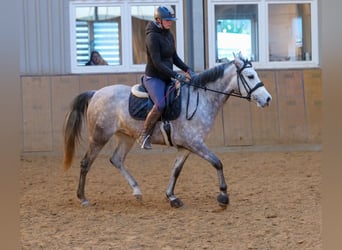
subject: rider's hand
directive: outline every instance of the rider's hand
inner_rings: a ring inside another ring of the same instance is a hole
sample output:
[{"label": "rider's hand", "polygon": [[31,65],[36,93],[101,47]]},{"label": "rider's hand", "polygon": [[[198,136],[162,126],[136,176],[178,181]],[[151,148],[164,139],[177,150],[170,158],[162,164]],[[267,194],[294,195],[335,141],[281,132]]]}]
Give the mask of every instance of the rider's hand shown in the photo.
[{"label": "rider's hand", "polygon": [[187,80],[186,76],[185,76],[181,74],[177,74],[174,78],[178,81],[182,83],[186,81],[187,81]]},{"label": "rider's hand", "polygon": [[192,69],[188,69],[188,71],[186,73],[186,77],[191,80],[192,79],[196,76],[196,74]]}]

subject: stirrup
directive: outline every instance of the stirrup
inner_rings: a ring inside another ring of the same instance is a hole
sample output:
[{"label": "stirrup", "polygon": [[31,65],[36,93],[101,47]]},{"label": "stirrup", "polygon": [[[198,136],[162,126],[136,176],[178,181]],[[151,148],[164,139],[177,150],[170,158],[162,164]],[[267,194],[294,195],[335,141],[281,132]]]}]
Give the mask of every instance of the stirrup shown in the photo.
[{"label": "stirrup", "polygon": [[146,135],[144,138],[144,140],[139,144],[141,144],[141,148],[144,149],[152,149],[152,146],[150,142],[150,135]]}]

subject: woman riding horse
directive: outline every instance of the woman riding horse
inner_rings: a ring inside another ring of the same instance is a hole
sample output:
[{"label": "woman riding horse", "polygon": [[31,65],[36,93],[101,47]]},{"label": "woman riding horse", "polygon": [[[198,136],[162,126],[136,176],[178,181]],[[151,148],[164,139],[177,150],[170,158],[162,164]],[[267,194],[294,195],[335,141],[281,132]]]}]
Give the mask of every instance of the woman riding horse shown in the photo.
[{"label": "woman riding horse", "polygon": [[[220,206],[225,207],[229,204],[229,197],[223,170],[223,164],[220,160],[208,147],[204,141],[214,124],[218,114],[230,96],[236,96],[254,102],[260,107],[267,107],[270,103],[272,98],[259,78],[251,63],[239,53],[232,61],[215,66],[200,73],[188,84],[185,90],[188,95],[181,95],[182,108],[180,116],[171,123],[172,131],[170,139],[177,150],[177,155],[166,192],[166,196],[172,207],[180,207],[184,204],[174,193],[176,182],[189,155],[193,153],[206,160],[216,169],[219,186],[219,193],[217,200]],[[91,90],[81,93],[74,98],[71,104],[71,108],[66,116],[64,126],[64,156],[63,163],[65,171],[70,168],[75,152],[75,147],[80,141],[83,122],[87,121],[88,133],[88,147],[80,165],[80,175],[77,196],[81,201],[81,205],[90,205],[85,195],[85,189],[86,177],[97,156],[114,135],[116,141],[110,161],[112,165],[117,168],[133,190],[133,194],[137,199],[141,199],[142,193],[137,182],[125,165],[125,159],[138,137],[142,126],[142,121],[136,120],[130,115],[128,108],[129,98],[131,91],[131,85],[115,84],[96,90]],[[161,130],[156,131],[151,136],[151,142],[161,145],[167,144]],[[194,107],[194,111],[190,119],[187,115],[187,107]]]},{"label": "woman riding horse", "polygon": [[173,9],[168,6],[160,6],[155,10],[154,17],[155,20],[148,23],[146,27],[146,38],[145,40],[147,52],[147,62],[145,70],[144,85],[148,92],[150,97],[154,104],[147,116],[142,130],[140,135],[138,141],[143,149],[152,149],[150,138],[153,132],[155,126],[165,108],[165,91],[166,85],[170,83],[172,78],[173,78],[180,82],[184,82],[186,78],[185,76],[174,71],[173,70],[173,64],[175,65],[184,71],[189,79],[194,75],[193,71],[180,59],[176,51],[174,40],[174,38],[170,30],[172,22],[176,20]]}]

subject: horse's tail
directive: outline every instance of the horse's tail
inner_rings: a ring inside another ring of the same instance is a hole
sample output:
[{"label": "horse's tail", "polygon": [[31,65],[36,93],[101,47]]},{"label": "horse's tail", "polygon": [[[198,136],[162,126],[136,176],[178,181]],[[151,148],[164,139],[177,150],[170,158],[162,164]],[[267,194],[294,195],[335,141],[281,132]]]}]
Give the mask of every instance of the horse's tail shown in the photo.
[{"label": "horse's tail", "polygon": [[97,91],[93,90],[91,91],[83,92],[74,98],[70,107],[70,111],[66,115],[63,128],[64,142],[64,156],[63,163],[65,171],[69,169],[71,165],[75,151],[76,143],[79,143],[81,137],[81,133],[82,125],[88,106],[90,100]]}]

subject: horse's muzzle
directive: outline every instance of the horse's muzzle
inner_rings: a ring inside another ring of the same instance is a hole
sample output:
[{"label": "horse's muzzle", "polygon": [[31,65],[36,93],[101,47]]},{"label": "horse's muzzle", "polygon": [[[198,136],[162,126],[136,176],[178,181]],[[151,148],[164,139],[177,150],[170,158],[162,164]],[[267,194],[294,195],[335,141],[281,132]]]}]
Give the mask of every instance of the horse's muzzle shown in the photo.
[{"label": "horse's muzzle", "polygon": [[269,95],[266,99],[262,100],[258,99],[260,100],[257,100],[257,106],[260,107],[264,108],[265,107],[269,106],[272,99],[271,95],[270,97]]},{"label": "horse's muzzle", "polygon": [[272,98],[270,96],[266,99],[266,103],[265,106],[269,106]]}]

